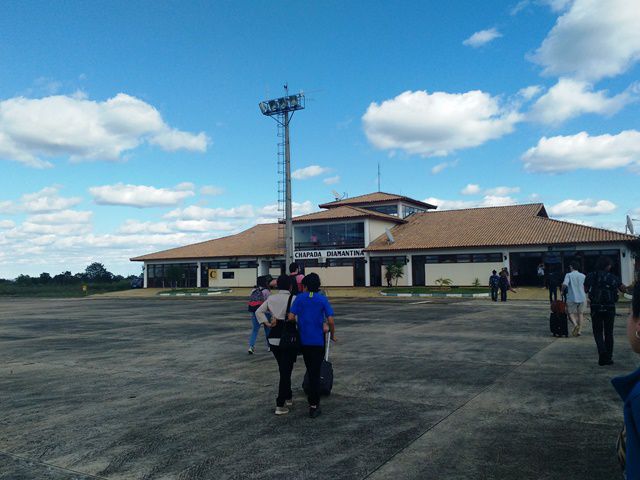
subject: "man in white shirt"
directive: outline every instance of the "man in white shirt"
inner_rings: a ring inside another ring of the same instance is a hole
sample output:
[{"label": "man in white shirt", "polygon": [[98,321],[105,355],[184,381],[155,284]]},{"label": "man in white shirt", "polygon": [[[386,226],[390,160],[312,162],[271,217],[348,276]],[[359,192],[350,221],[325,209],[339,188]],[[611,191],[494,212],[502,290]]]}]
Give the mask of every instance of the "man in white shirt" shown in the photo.
[{"label": "man in white shirt", "polygon": [[566,274],[562,286],[563,291],[567,297],[567,311],[572,324],[574,325],[572,332],[572,336],[579,336],[581,333],[581,329],[586,301],[586,296],[584,287],[585,275],[579,272],[579,263],[575,260],[570,263],[570,272]]}]

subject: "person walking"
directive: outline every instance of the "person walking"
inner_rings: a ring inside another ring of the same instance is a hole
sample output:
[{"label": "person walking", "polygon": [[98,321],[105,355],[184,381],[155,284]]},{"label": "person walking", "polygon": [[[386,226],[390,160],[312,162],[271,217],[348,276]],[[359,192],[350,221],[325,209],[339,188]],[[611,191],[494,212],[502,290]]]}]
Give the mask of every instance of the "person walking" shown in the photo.
[{"label": "person walking", "polygon": [[303,292],[302,283],[301,283],[304,276],[300,273],[299,266],[296,262],[292,262],[289,266],[290,285],[291,294],[296,295]]},{"label": "person walking", "polygon": [[574,326],[572,332],[572,336],[580,336],[583,321],[586,298],[584,286],[585,279],[585,275],[579,272],[579,264],[577,260],[573,260],[569,266],[570,271],[565,276],[562,286],[562,290],[566,294],[567,302],[567,311],[571,322]]},{"label": "person walking", "polygon": [[543,288],[545,287],[544,282],[545,284],[545,270],[544,263],[540,263],[537,268],[537,276],[539,285]]},{"label": "person walking", "polygon": [[492,270],[492,274],[489,278],[489,284],[491,292],[491,297],[492,301],[497,302],[498,296],[499,284],[500,278],[497,274],[496,270]]},{"label": "person walking", "polygon": [[329,330],[331,341],[336,341],[335,333],[334,312],[329,302],[325,296],[319,293],[321,282],[319,276],[314,273],[310,273],[302,279],[303,292],[296,297],[296,301],[292,306],[289,318],[297,322],[303,356],[309,379],[309,391],[308,395],[309,411],[309,417],[314,418],[321,414],[320,403],[320,374],[325,348],[325,333]]},{"label": "person walking", "polygon": [[[640,367],[631,374],[612,379],[612,384],[624,402],[624,423],[626,432],[625,461],[626,480],[640,480]],[[631,311],[628,317],[626,333],[631,348],[636,354],[640,354],[640,282],[636,282],[634,286]]]},{"label": "person walking", "polygon": [[506,271],[503,269],[500,273],[499,278],[499,282],[498,284],[500,292],[500,302],[507,302],[507,292],[510,286],[508,277]]},{"label": "person walking", "polygon": [[613,330],[616,310],[614,305],[618,299],[618,292],[624,292],[626,289],[618,277],[611,273],[612,263],[610,257],[600,256],[596,263],[596,271],[588,274],[585,280],[584,287],[589,296],[593,333],[599,356],[599,366],[614,364],[612,357],[614,343]]},{"label": "person walking", "polygon": [[557,291],[560,284],[560,280],[559,273],[556,268],[551,268],[548,274],[547,286],[549,291],[549,299],[550,303],[557,301]]},{"label": "person walking", "polygon": [[[275,414],[282,415],[289,413],[289,408],[293,405],[291,385],[291,376],[298,351],[280,348],[280,339],[282,330],[291,306],[296,298],[290,292],[290,277],[283,274],[276,279],[278,292],[269,296],[256,312],[256,316],[259,322],[271,328],[269,339],[270,348],[278,364],[279,376],[279,383]],[[270,320],[266,314],[270,314]]]},{"label": "person walking", "polygon": [[[254,354],[255,348],[255,344],[260,328],[260,324],[257,319],[255,313],[258,309],[266,300],[269,296],[270,292],[268,286],[271,279],[270,275],[257,277],[256,285],[250,295],[248,309],[251,313],[252,329],[249,340],[248,354]],[[265,323],[264,327],[265,337],[265,342],[267,342],[267,349],[269,349],[269,345],[267,340],[269,333],[269,328]]]}]

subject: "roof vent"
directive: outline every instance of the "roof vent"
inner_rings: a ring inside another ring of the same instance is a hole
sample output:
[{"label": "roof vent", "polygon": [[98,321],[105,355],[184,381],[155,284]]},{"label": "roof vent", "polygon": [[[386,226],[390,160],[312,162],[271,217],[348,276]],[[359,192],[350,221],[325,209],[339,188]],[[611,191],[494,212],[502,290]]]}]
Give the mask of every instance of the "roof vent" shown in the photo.
[{"label": "roof vent", "polygon": [[395,240],[392,234],[388,228],[385,228],[385,233],[387,237],[388,241],[389,244],[393,244],[395,241]]}]

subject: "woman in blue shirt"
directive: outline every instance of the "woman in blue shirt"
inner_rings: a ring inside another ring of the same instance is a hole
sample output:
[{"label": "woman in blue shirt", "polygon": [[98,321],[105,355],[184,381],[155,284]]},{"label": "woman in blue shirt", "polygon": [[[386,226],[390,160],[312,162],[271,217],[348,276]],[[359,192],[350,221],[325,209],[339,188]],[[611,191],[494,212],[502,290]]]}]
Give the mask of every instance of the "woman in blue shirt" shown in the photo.
[{"label": "woman in blue shirt", "polygon": [[[624,402],[624,418],[626,430],[626,480],[640,480],[640,368],[626,376],[614,378],[612,383]],[[627,334],[632,350],[640,355],[640,282],[636,281],[633,292],[632,308],[627,323]]]},{"label": "woman in blue shirt", "polygon": [[326,331],[331,331],[331,340],[336,341],[335,335],[334,312],[326,297],[319,293],[321,283],[318,274],[311,273],[302,279],[303,293],[298,295],[290,310],[289,320],[296,319],[300,336],[301,348],[310,383],[308,399],[310,417],[314,418],[321,414],[319,401],[320,397],[320,374],[325,348],[325,335]]}]

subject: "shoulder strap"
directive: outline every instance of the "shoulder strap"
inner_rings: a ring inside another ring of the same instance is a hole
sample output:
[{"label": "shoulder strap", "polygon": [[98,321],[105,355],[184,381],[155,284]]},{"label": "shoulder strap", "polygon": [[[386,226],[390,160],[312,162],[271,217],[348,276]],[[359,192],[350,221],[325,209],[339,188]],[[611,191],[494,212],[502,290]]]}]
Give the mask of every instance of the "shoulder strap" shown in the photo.
[{"label": "shoulder strap", "polygon": [[285,322],[288,318],[288,314],[290,313],[290,309],[293,297],[295,296],[291,294],[290,293],[288,300],[285,315]]}]

